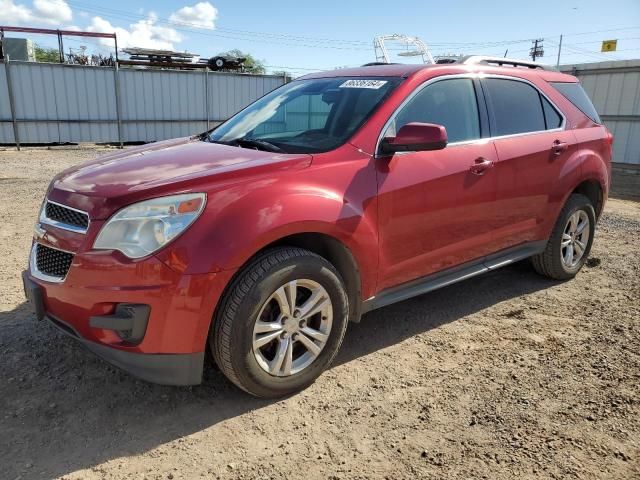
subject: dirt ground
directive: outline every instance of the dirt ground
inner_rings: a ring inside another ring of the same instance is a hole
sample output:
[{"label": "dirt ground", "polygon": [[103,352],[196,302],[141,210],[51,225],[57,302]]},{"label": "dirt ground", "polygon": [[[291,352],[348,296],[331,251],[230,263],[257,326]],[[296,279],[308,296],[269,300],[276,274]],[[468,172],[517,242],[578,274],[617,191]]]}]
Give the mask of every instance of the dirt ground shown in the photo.
[{"label": "dirt ground", "polygon": [[256,400],[239,391],[212,367],[206,371],[204,385],[190,388],[162,387],[141,382],[107,365],[44,322],[39,324],[24,301],[19,274],[26,264],[33,223],[50,177],[62,169],[96,155],[97,149],[0,151],[0,462],[0,479],[121,479],[263,478],[346,479],[482,478],[489,479],[537,478],[618,479],[640,477],[640,203],[610,199],[597,231],[594,249],[586,267],[573,282],[559,283],[538,277],[525,262],[365,315],[361,324],[351,325],[335,365],[305,392],[281,401]]}]

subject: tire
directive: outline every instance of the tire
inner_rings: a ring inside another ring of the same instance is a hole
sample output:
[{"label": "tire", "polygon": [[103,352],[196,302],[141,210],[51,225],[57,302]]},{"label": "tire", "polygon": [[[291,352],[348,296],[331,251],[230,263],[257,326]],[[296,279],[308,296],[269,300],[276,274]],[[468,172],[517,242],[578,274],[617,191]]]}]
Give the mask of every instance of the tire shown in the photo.
[{"label": "tire", "polygon": [[[555,280],[567,280],[573,278],[580,270],[588,258],[592,246],[595,230],[596,218],[594,209],[592,204],[586,196],[579,194],[572,194],[560,213],[544,251],[532,257],[532,264],[537,273]],[[588,224],[580,231],[588,234],[586,241],[582,233],[571,232],[570,219],[577,219],[578,228],[586,218]],[[567,262],[567,252],[568,248],[562,245],[570,243],[571,251],[577,255]],[[581,255],[577,258],[578,251],[582,251]]]},{"label": "tire", "polygon": [[219,57],[214,57],[209,60],[209,67],[214,70],[221,70],[225,68],[226,66],[226,60],[222,57],[217,56]]},{"label": "tire", "polygon": [[[304,249],[291,247],[279,247],[265,252],[254,259],[234,279],[224,295],[215,316],[209,339],[209,344],[217,365],[230,381],[252,395],[265,398],[283,397],[306,388],[331,364],[343,340],[348,321],[348,300],[344,284],[335,268],[322,257]],[[291,308],[292,291],[295,299]]]}]

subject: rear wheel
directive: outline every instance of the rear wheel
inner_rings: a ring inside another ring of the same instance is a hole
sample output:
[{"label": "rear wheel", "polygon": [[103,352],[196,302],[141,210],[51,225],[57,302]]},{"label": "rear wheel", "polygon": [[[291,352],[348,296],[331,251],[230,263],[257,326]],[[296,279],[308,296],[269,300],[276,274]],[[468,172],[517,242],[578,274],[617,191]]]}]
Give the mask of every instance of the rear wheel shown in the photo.
[{"label": "rear wheel", "polygon": [[293,393],[310,385],[329,365],[339,349],[347,326],[348,300],[343,283],[334,267],[323,258],[307,250],[285,247],[268,251],[258,257],[239,274],[225,295],[215,319],[209,341],[216,363],[230,380],[245,391],[260,397],[279,397]]},{"label": "rear wheel", "polygon": [[550,278],[564,280],[573,278],[583,266],[587,259],[591,249],[595,228],[595,212],[592,204],[586,196],[579,194],[572,194],[560,214],[544,252],[532,257],[532,264],[537,272]]}]

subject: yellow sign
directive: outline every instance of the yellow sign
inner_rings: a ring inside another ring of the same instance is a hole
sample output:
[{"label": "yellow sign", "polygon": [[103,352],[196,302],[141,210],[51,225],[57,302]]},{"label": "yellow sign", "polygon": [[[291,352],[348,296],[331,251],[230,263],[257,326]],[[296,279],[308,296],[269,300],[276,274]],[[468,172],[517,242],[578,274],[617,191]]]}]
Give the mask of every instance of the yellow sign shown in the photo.
[{"label": "yellow sign", "polygon": [[617,45],[617,40],[606,40],[602,42],[601,52],[609,52],[616,51]]}]

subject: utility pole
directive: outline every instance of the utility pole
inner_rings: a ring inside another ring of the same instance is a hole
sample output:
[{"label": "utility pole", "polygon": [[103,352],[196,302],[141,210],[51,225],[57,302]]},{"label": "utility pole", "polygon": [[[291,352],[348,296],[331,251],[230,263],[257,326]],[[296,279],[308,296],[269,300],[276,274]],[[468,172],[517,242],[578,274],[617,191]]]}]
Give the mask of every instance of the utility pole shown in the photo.
[{"label": "utility pole", "polygon": [[561,53],[563,37],[562,33],[560,36],[558,50],[557,58],[557,62],[556,66],[559,67],[560,63]]},{"label": "utility pole", "polygon": [[59,59],[61,64],[65,63],[64,60],[64,49],[62,35],[60,31],[61,30],[57,30],[58,43],[59,55]]},{"label": "utility pole", "polygon": [[544,54],[543,43],[542,43],[544,39],[540,38],[532,41],[534,45],[531,47],[530,51],[530,55],[533,61],[535,61],[537,57],[542,57]]}]

